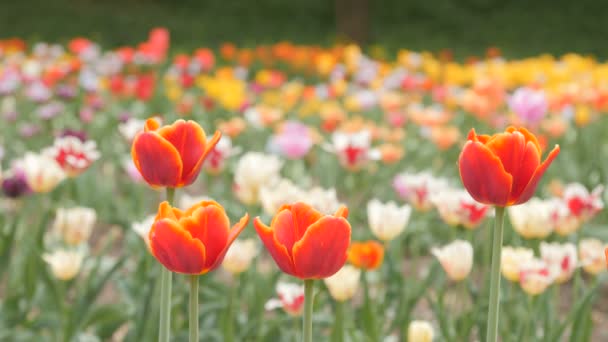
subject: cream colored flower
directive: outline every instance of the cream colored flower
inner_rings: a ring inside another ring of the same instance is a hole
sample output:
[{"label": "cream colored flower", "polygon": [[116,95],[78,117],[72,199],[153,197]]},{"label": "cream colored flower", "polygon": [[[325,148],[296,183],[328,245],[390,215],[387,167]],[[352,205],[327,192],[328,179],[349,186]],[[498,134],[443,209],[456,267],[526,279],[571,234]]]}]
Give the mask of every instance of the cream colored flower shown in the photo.
[{"label": "cream colored flower", "polygon": [[551,270],[551,273],[555,275],[555,282],[560,283],[565,282],[571,278],[578,264],[576,248],[574,244],[570,243],[561,244],[557,243],[547,243],[543,241],[540,245],[540,250],[541,258],[547,263]]},{"label": "cream colored flower", "polygon": [[247,239],[243,240],[235,240],[228,250],[221,266],[232,274],[238,274],[246,271],[257,254],[258,250],[257,245],[254,239]]},{"label": "cream colored flower", "polygon": [[283,204],[290,204],[304,199],[304,191],[297,187],[294,183],[287,179],[281,179],[279,182],[273,185],[267,185],[260,187],[259,194],[260,201],[265,212],[269,215],[274,215]]},{"label": "cream colored flower", "polygon": [[585,271],[590,274],[595,275],[607,269],[606,262],[605,251],[608,245],[603,243],[597,239],[584,239],[579,242],[579,248],[578,248],[580,263]]},{"label": "cream colored flower", "polygon": [[308,204],[320,212],[327,215],[335,213],[343,204],[338,200],[336,190],[333,188],[328,189],[324,189],[320,187],[314,187],[308,191],[304,193],[302,201]]},{"label": "cream colored flower", "polygon": [[510,220],[515,231],[526,239],[537,238],[546,238],[553,230],[553,226],[550,219],[550,209],[551,205],[549,202],[543,201],[537,198],[533,198],[526,203],[520,205],[507,207]]},{"label": "cream colored flower", "polygon": [[351,299],[355,294],[359,285],[361,270],[351,265],[344,265],[338,272],[331,276],[323,280],[328,288],[331,295],[336,301],[345,301]]},{"label": "cream colored flower", "polygon": [[18,163],[25,175],[28,185],[32,191],[39,193],[46,193],[52,190],[68,176],[66,174],[56,160],[45,155],[28,152]]},{"label": "cream colored flower", "polygon": [[535,259],[537,258],[525,261],[520,265],[520,287],[528,294],[534,296],[542,293],[553,283],[554,277],[550,270],[549,265],[541,259]]},{"label": "cream colored flower", "polygon": [[239,159],[235,172],[235,180],[234,190],[235,194],[239,200],[246,204],[255,204],[259,202],[259,190],[264,186],[271,185],[277,182],[281,178],[279,173],[283,163],[277,156],[264,154],[257,152],[248,152]]},{"label": "cream colored flower", "polygon": [[504,246],[502,249],[501,262],[501,272],[505,278],[511,281],[516,282],[520,281],[520,265],[527,261],[534,259],[534,251],[530,249],[520,247],[516,248],[508,246]]},{"label": "cream colored flower", "polygon": [[434,331],[432,325],[427,321],[415,320],[410,323],[408,329],[408,342],[432,342],[434,337]]},{"label": "cream colored flower", "polygon": [[468,241],[462,240],[456,240],[451,243],[441,248],[433,248],[431,252],[439,261],[450,279],[456,281],[461,281],[467,277],[471,271],[473,263],[473,247]]},{"label": "cream colored flower", "polygon": [[411,214],[411,207],[407,205],[398,207],[396,203],[391,201],[384,204],[377,199],[373,199],[367,204],[368,223],[373,234],[379,239],[383,241],[391,241],[405,230]]},{"label": "cream colored flower", "polygon": [[132,223],[131,227],[133,231],[141,237],[150,249],[150,245],[149,234],[150,230],[155,221],[156,215],[154,214],[148,216],[141,221]]},{"label": "cream colored flower", "polygon": [[54,251],[50,254],[47,253],[42,256],[43,260],[50,265],[53,275],[58,279],[66,281],[72,279],[77,275],[81,268],[84,257],[83,253],[79,251],[61,250],[62,249]]},{"label": "cream colored flower", "polygon": [[83,207],[76,207],[72,208],[61,208],[57,209],[56,216],[53,226],[53,230],[69,245],[75,246],[87,241],[92,233],[97,217],[95,210],[91,208]]}]

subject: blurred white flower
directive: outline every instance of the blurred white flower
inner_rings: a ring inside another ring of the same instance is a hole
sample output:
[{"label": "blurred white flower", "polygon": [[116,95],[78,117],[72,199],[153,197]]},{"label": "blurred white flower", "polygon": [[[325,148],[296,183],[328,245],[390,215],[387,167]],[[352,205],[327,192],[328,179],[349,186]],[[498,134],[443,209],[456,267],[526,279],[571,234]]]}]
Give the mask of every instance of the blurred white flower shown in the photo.
[{"label": "blurred white flower", "polygon": [[555,275],[555,282],[560,283],[565,282],[571,278],[578,264],[576,248],[574,244],[570,243],[561,244],[557,243],[548,243],[544,241],[540,243],[540,251],[541,257],[551,269],[551,273]]},{"label": "blurred white flower", "polygon": [[430,195],[430,201],[434,204],[443,220],[448,224],[454,226],[461,225],[468,229],[472,229],[478,226],[486,216],[489,206],[480,203],[474,200],[466,190],[458,189],[446,188]]},{"label": "blurred white flower", "polygon": [[410,322],[408,329],[408,342],[432,342],[434,337],[434,331],[432,325],[427,321],[415,320]]},{"label": "blurred white flower", "polygon": [[222,267],[232,274],[238,274],[246,271],[257,254],[258,252],[256,241],[253,239],[240,240],[236,239],[229,248],[222,263]]},{"label": "blurred white flower", "polygon": [[383,241],[391,241],[405,230],[411,214],[411,206],[405,205],[400,207],[399,208],[395,202],[391,201],[384,204],[377,199],[372,199],[367,205],[368,223],[373,234],[379,239]]},{"label": "blurred white flower", "polygon": [[341,165],[350,170],[358,170],[368,162],[372,160],[378,160],[381,158],[381,154],[379,150],[371,148],[371,133],[367,130],[363,130],[351,133],[347,132],[334,132],[332,136],[332,144],[323,144],[323,148],[329,152],[336,154]]},{"label": "blurred white flower", "polygon": [[450,279],[456,281],[460,281],[466,278],[471,271],[473,263],[473,247],[468,241],[462,240],[456,240],[440,248],[433,248],[431,252],[439,261]]},{"label": "blurred white flower", "polygon": [[549,265],[543,260],[534,258],[534,259],[524,261],[520,265],[520,273],[519,280],[521,288],[528,294],[534,296],[543,293],[547,288],[547,287],[553,283],[554,277],[550,270]]},{"label": "blurred white flower", "polygon": [[508,212],[510,220],[515,231],[526,239],[537,238],[541,239],[547,237],[553,230],[553,226],[550,219],[550,211],[551,203],[533,197],[531,200],[523,204],[508,207]]},{"label": "blurred white flower", "polygon": [[53,275],[57,278],[65,281],[73,279],[77,275],[81,268],[83,262],[84,256],[83,252],[59,249],[50,253],[45,253],[42,257],[45,262],[50,265]]},{"label": "blurred white flower", "polygon": [[327,215],[334,214],[343,204],[338,200],[336,190],[333,188],[328,189],[324,189],[320,187],[314,187],[303,194],[303,198],[302,201],[308,204],[318,211],[322,213]]},{"label": "blurred white flower", "polygon": [[[226,135],[222,135],[220,139],[213,149],[208,154],[203,165],[204,169],[211,174],[217,174],[224,170],[226,164],[226,160],[230,157],[235,155],[241,152],[241,147],[233,147],[230,137]],[[209,138],[209,140],[213,138]]]},{"label": "blurred white flower", "polygon": [[273,298],[266,302],[265,307],[266,310],[273,310],[279,308],[281,308],[289,314],[293,316],[299,316],[302,312],[304,304],[304,286],[298,284],[279,282],[276,287],[276,289],[279,298]]},{"label": "blurred white flower", "polygon": [[605,251],[608,247],[608,245],[597,239],[584,239],[579,242],[578,248],[580,263],[581,265],[586,272],[590,274],[595,275],[607,269]]},{"label": "blurred white flower", "polygon": [[563,193],[563,200],[567,205],[572,215],[584,222],[589,220],[605,207],[601,197],[604,190],[604,186],[600,185],[594,188],[591,193],[581,184],[577,183],[572,183],[565,186]]},{"label": "blurred white flower", "polygon": [[304,200],[304,191],[287,179],[281,179],[278,183],[271,185],[265,185],[260,188],[259,193],[260,201],[265,212],[269,215],[274,215],[282,205],[293,203]]},{"label": "blurred white flower", "polygon": [[355,294],[358,288],[360,280],[361,270],[351,265],[344,265],[338,272],[331,276],[324,279],[324,281],[332,297],[337,301],[345,301],[351,299]]},{"label": "blurred white flower", "polygon": [[140,119],[131,117],[126,122],[118,124],[118,130],[125,140],[131,143],[135,137],[139,132],[144,130],[145,120]]},{"label": "blurred white flower", "polygon": [[400,174],[399,174],[394,178],[393,187],[401,198],[409,203],[416,209],[422,211],[426,211],[432,209],[431,194],[437,193],[449,186],[446,179],[434,177],[430,172],[410,173],[405,172]]},{"label": "blurred white flower", "polygon": [[97,148],[95,141],[90,141],[82,142],[79,138],[72,136],[67,136],[56,139],[53,146],[45,149],[43,153],[51,158],[55,159],[69,177],[74,177],[85,171],[93,162],[100,158],[100,154]]},{"label": "blurred white flower", "polygon": [[73,208],[57,208],[55,220],[53,224],[53,229],[68,245],[75,246],[85,242],[89,239],[95,224],[97,217],[95,209],[84,207],[75,207]]},{"label": "blurred white flower", "polygon": [[38,193],[46,193],[52,190],[66,178],[66,174],[58,163],[53,159],[45,155],[27,152],[23,158],[17,162],[20,168],[24,173],[28,184],[31,190]]},{"label": "blurred white flower", "polygon": [[276,155],[269,155],[257,152],[248,152],[239,159],[235,172],[235,179],[234,190],[235,194],[239,200],[246,204],[255,204],[259,202],[259,191],[262,187],[276,183],[281,178],[279,173],[283,163]]},{"label": "blurred white flower", "polygon": [[530,249],[520,247],[516,248],[508,246],[504,246],[502,249],[501,262],[501,272],[505,278],[511,281],[516,282],[520,281],[520,265],[530,260],[534,259],[534,251]]},{"label": "blurred white flower", "polygon": [[133,231],[139,235],[150,249],[150,245],[149,234],[150,230],[155,221],[156,215],[154,214],[146,217],[141,221],[136,222],[132,223],[131,227]]}]

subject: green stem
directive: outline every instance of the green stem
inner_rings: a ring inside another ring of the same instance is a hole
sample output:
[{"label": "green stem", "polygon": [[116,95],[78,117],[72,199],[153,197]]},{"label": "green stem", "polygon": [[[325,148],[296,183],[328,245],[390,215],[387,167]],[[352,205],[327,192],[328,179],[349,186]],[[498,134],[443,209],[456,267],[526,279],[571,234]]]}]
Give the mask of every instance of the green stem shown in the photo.
[{"label": "green stem", "polygon": [[340,301],[335,301],[335,310],[334,314],[335,316],[333,329],[332,334],[332,341],[339,342],[344,342],[344,307],[345,303]]},{"label": "green stem", "polygon": [[199,317],[198,313],[199,309],[198,293],[199,293],[198,289],[199,275],[190,275],[190,292],[189,315],[189,342],[198,342],[199,338],[199,328],[198,330]]},{"label": "green stem", "polygon": [[492,256],[490,277],[490,299],[489,303],[487,335],[486,342],[498,342],[498,336],[499,301],[500,287],[500,263],[503,234],[503,226],[505,207],[495,207],[496,214],[495,223],[495,228],[493,233]]},{"label": "green stem", "polygon": [[367,325],[366,329],[369,337],[373,341],[379,341],[375,318],[375,314],[372,301],[369,292],[369,288],[368,273],[364,272],[362,276],[362,282],[364,293],[364,308],[363,306],[365,322]]},{"label": "green stem", "polygon": [[305,285],[305,296],[304,298],[305,302],[303,322],[303,342],[312,342],[312,325],[313,303],[313,291],[314,279],[307,279],[304,281]]},{"label": "green stem", "polygon": [[238,287],[237,286],[237,282],[234,282],[229,290],[230,294],[226,312],[224,323],[224,341],[229,342],[234,341],[233,324],[233,313],[234,307],[236,300]]},{"label": "green stem", "polygon": [[[159,342],[170,342],[171,303],[172,281],[172,272],[164,267],[162,267],[160,280],[161,284],[160,305],[159,339]],[[166,188],[166,199],[170,204],[174,202],[175,188]]]}]

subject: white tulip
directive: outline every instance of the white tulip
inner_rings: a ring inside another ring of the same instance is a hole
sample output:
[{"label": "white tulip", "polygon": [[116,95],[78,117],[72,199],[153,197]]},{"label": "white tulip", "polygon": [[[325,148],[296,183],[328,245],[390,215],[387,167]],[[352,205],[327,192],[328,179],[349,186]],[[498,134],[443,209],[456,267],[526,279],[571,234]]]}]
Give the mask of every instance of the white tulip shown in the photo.
[{"label": "white tulip", "polygon": [[451,243],[440,248],[433,248],[431,252],[439,261],[450,279],[456,281],[460,281],[466,278],[471,271],[473,263],[473,247],[468,241],[462,240],[456,240]]},{"label": "white tulip", "polygon": [[56,216],[53,226],[53,230],[59,234],[68,245],[75,246],[87,241],[92,233],[97,217],[95,210],[91,208],[81,207],[75,207],[73,208],[61,208],[57,209]]},{"label": "white tulip", "polygon": [[248,268],[258,252],[258,248],[254,239],[247,239],[243,240],[235,240],[228,250],[221,266],[232,274],[238,274],[244,272]]},{"label": "white tulip", "polygon": [[61,250],[57,250],[50,254],[47,253],[42,256],[43,260],[50,265],[53,275],[58,279],[66,281],[72,279],[77,275],[81,268],[84,257],[83,253],[79,251]]},{"label": "white tulip", "polygon": [[28,152],[18,163],[25,175],[27,183],[32,191],[39,193],[46,193],[52,190],[66,178],[66,174],[56,160],[45,155]]},{"label": "white tulip", "polygon": [[280,178],[279,172],[282,167],[283,163],[276,155],[269,155],[257,152],[248,152],[239,159],[235,172],[235,183],[234,190],[237,198],[246,204],[255,204],[259,202],[259,191],[262,187],[276,183]]},{"label": "white tulip", "polygon": [[514,248],[509,246],[505,246],[502,248],[501,263],[501,272],[505,278],[511,281],[516,282],[520,281],[520,265],[527,261],[534,259],[534,251],[530,249],[524,248]]},{"label": "white tulip", "polygon": [[520,205],[507,207],[510,220],[515,231],[526,239],[537,238],[546,238],[553,230],[553,226],[550,217],[550,213],[551,203],[547,201],[543,201],[537,198],[533,198],[529,201]]},{"label": "white tulip", "polygon": [[556,278],[555,281],[558,283],[563,283],[571,278],[577,266],[578,261],[576,248],[574,244],[570,243],[561,244],[557,243],[547,243],[543,241],[540,245],[540,250],[541,258],[548,264]]},{"label": "white tulip", "polygon": [[398,207],[396,203],[392,201],[385,204],[376,199],[372,199],[367,206],[368,222],[372,232],[377,238],[383,241],[391,241],[405,230],[411,214],[411,207],[407,205]]},{"label": "white tulip", "polygon": [[331,295],[336,301],[345,301],[352,298],[355,294],[358,288],[360,280],[361,270],[351,265],[344,265],[338,272],[331,276],[323,280],[328,288]]},{"label": "white tulip", "polygon": [[432,325],[427,321],[415,320],[410,323],[408,329],[408,342],[432,342],[434,335],[434,331]]}]

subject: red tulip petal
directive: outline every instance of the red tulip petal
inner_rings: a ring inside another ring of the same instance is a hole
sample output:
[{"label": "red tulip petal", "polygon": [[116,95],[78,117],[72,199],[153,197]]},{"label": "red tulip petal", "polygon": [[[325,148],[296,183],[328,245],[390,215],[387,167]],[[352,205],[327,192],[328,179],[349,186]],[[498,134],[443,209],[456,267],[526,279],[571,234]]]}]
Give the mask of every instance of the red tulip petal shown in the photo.
[{"label": "red tulip petal", "polygon": [[214,135],[206,144],[205,150],[197,162],[192,169],[189,174],[184,174],[183,181],[186,184],[191,184],[195,180],[198,175],[203,164],[208,154],[212,151],[215,146],[219,141],[222,135],[220,131],[216,131]]},{"label": "red tulip petal", "polygon": [[155,132],[145,132],[137,135],[134,140],[131,153],[135,165],[146,182],[153,186],[172,187],[178,186],[183,168],[182,162],[179,154],[174,146]]},{"label": "red tulip petal", "polygon": [[507,204],[512,184],[512,176],[507,173],[501,163],[499,158],[492,153],[489,148],[479,142],[468,141],[463,148],[459,158],[459,167],[461,179],[464,186],[472,197],[480,203],[498,205],[503,206]]},{"label": "red tulip petal", "polygon": [[532,177],[521,194],[513,204],[520,204],[525,202],[529,200],[533,196],[539,182],[541,178],[544,174],[546,170],[557,156],[560,151],[559,145],[556,145],[552,151],[549,154],[545,160],[535,171]]},{"label": "red tulip petal", "polygon": [[344,264],[347,258],[347,251],[350,243],[351,233],[351,225],[342,217],[325,216],[309,227],[301,240],[296,243],[293,248],[293,254],[295,267],[298,273],[298,277],[303,279],[320,278],[325,278],[330,276],[337,272]]},{"label": "red tulip petal", "polygon": [[230,224],[229,219],[222,207],[218,205],[210,205],[201,207],[194,211],[191,217],[180,220],[180,224],[184,229],[189,231],[193,238],[200,240],[205,247],[206,251],[206,260],[205,269],[209,268],[217,259],[225,247],[228,241]]},{"label": "red tulip petal", "polygon": [[188,231],[182,229],[177,222],[166,219],[155,222],[150,233],[150,245],[152,253],[161,264],[173,272],[188,274],[199,274],[204,270],[205,262],[205,247],[199,240],[193,239]]},{"label": "red tulip petal", "polygon": [[183,164],[182,172],[179,178],[182,178],[182,185],[191,184],[183,180],[187,176],[191,175],[196,166],[199,162],[205,151],[206,143],[206,138],[204,130],[196,123],[192,121],[177,120],[174,124],[159,129],[158,133],[173,145],[178,152]]},{"label": "red tulip petal", "polygon": [[156,220],[164,219],[166,218],[172,220],[178,220],[181,216],[182,214],[180,210],[176,208],[173,208],[167,201],[163,201],[159,206],[158,212],[156,218]]},{"label": "red tulip petal", "polygon": [[489,148],[495,155],[499,157],[506,172],[512,176],[512,186],[509,200],[510,202],[520,194],[526,186],[540,163],[540,152],[535,144],[531,141],[526,142],[526,137],[520,132],[511,127],[511,132],[496,134],[485,146]]},{"label": "red tulip petal", "polygon": [[160,126],[159,122],[155,119],[154,118],[151,118],[147,119],[144,126],[144,130],[145,132],[157,130]]},{"label": "red tulip petal", "polygon": [[296,274],[293,262],[285,246],[278,241],[272,229],[265,225],[258,217],[254,219],[254,226],[263,243],[280,269],[287,274],[294,275]]},{"label": "red tulip petal", "polygon": [[274,235],[279,243],[285,247],[291,258],[292,254],[292,248],[294,244],[298,241],[298,237],[296,233],[295,222],[294,216],[290,210],[286,208],[287,209],[280,210],[278,214],[274,218],[271,223],[271,228],[274,232]]},{"label": "red tulip petal", "polygon": [[347,219],[349,212],[348,208],[345,206],[341,206],[336,212],[334,215],[336,217],[341,217]]},{"label": "red tulip petal", "polygon": [[517,131],[524,135],[526,142],[532,142],[536,147],[538,151],[542,150],[540,145],[536,136],[523,127],[517,128],[511,126],[506,129],[506,131],[511,133]]},{"label": "red tulip petal", "polygon": [[240,233],[244,230],[247,225],[249,221],[249,215],[245,213],[245,216],[241,218],[239,222],[233,226],[229,233],[228,240],[223,250],[218,257],[215,262],[215,263],[210,266],[210,270],[212,270],[219,266],[223,260],[229,248]]}]

